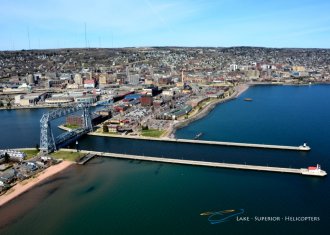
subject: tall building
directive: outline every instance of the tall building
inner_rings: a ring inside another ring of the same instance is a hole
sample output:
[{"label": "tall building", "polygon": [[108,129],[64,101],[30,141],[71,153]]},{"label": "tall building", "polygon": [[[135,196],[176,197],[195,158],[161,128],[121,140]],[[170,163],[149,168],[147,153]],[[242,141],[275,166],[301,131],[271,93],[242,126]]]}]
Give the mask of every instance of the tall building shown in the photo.
[{"label": "tall building", "polygon": [[34,78],[35,77],[31,74],[30,73],[27,77],[27,81],[29,85],[31,85],[35,83]]},{"label": "tall building", "polygon": [[74,82],[79,85],[82,85],[83,84],[83,80],[81,75],[79,74],[75,74],[74,78]]},{"label": "tall building", "polygon": [[132,85],[135,85],[139,84],[139,80],[140,78],[139,74],[130,74],[128,78],[128,83]]},{"label": "tall building", "polygon": [[303,66],[292,66],[292,70],[296,72],[304,72],[305,71],[305,67]]},{"label": "tall building", "polygon": [[103,85],[108,83],[108,74],[104,74],[106,73],[102,74],[99,76],[99,84]]},{"label": "tall building", "polygon": [[232,71],[236,71],[238,69],[238,65],[236,64],[231,64],[230,67],[231,72]]},{"label": "tall building", "polygon": [[260,75],[260,72],[257,70],[248,70],[247,72],[246,70],[246,75],[248,79],[258,79]]},{"label": "tall building", "polygon": [[153,102],[153,97],[149,95],[144,95],[146,96],[143,96],[140,98],[141,106],[152,106]]}]

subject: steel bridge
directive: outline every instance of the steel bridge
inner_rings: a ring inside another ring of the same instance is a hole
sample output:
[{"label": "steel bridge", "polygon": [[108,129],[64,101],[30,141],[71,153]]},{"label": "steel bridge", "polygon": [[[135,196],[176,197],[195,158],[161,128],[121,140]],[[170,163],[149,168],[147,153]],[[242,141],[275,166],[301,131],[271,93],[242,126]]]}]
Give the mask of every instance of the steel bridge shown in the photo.
[{"label": "steel bridge", "polygon": [[[89,105],[83,104],[78,104],[78,105],[55,110],[45,113],[42,117],[40,121],[40,127],[41,131],[40,136],[40,152],[45,153],[50,153],[75,141],[83,135],[93,130],[90,110]],[[51,126],[51,121],[58,118],[62,117],[81,110],[83,111],[83,121],[84,119],[83,127],[64,133],[54,138]]]}]

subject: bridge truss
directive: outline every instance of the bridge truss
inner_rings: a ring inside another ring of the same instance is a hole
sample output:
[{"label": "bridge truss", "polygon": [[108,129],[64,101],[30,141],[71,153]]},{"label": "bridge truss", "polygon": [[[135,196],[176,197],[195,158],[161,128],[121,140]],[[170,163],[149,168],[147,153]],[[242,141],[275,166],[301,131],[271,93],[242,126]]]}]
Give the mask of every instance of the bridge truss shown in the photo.
[{"label": "bridge truss", "polygon": [[[45,113],[42,117],[40,121],[40,127],[41,131],[40,136],[40,151],[43,153],[49,153],[55,151],[57,148],[57,144],[61,144],[63,147],[65,142],[74,139],[75,137],[79,137],[84,134],[92,130],[93,129],[90,110],[88,105],[84,104],[78,104],[78,105],[55,110]],[[84,123],[83,127],[76,130],[71,131],[70,134],[65,135],[61,135],[55,139],[54,138],[51,126],[51,121],[58,118],[68,115],[75,112],[79,111],[83,109],[83,117]]]}]

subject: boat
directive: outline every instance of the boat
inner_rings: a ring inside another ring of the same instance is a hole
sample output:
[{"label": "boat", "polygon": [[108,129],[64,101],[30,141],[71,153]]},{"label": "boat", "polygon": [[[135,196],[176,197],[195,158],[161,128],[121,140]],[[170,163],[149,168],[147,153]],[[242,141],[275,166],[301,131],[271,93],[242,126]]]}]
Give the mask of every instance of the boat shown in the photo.
[{"label": "boat", "polygon": [[328,174],[323,170],[322,170],[320,165],[318,163],[317,166],[310,166],[306,169],[307,168],[301,168],[301,174],[305,175],[320,176],[325,176]]},{"label": "boat", "polygon": [[204,134],[201,132],[197,134],[194,138],[196,140],[201,136]]},{"label": "boat", "polygon": [[244,98],[244,101],[252,101],[254,99],[250,98]]}]

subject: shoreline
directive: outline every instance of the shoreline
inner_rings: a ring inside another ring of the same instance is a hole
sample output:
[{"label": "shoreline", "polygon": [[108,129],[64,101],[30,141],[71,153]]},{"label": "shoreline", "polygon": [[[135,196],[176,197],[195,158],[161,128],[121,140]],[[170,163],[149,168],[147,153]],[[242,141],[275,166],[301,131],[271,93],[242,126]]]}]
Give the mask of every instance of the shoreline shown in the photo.
[{"label": "shoreline", "polygon": [[250,85],[248,84],[241,84],[237,86],[236,86],[233,94],[225,99],[217,100],[214,102],[209,103],[203,110],[192,117],[182,121],[179,121],[173,125],[166,135],[163,137],[172,138],[169,136],[173,136],[175,139],[175,133],[177,130],[182,128],[197,120],[201,119],[206,116],[218,105],[222,103],[224,103],[237,98],[249,89]]},{"label": "shoreline", "polygon": [[[202,111],[187,119],[182,120],[178,121],[169,127],[163,135],[159,137],[134,136],[119,135],[113,134],[109,134],[101,133],[94,131],[86,134],[92,136],[97,136],[117,138],[135,139],[146,140],[173,140],[175,139],[175,135],[174,135],[176,131],[177,130],[186,126],[193,122],[202,118],[206,116],[219,104],[224,103],[237,98],[242,94],[249,89],[250,85],[246,84],[241,84],[237,86],[236,86],[234,91],[232,95],[226,98],[216,100],[207,104]],[[68,131],[68,128],[67,128],[62,125],[61,125],[57,127],[63,130]]]},{"label": "shoreline", "polygon": [[53,176],[74,164],[74,162],[66,161],[62,161],[62,162],[55,165],[53,165],[43,171],[39,173],[34,177],[27,179],[17,183],[17,184],[8,190],[7,192],[0,196],[0,208],[20,195],[31,189],[44,180],[48,179],[49,177]]},{"label": "shoreline", "polygon": [[62,104],[41,104],[37,105],[21,106],[16,106],[16,105],[8,107],[0,107],[0,110],[16,110],[33,109],[54,109],[70,107],[75,105],[78,104],[73,102],[73,103],[66,104],[68,103]]}]

